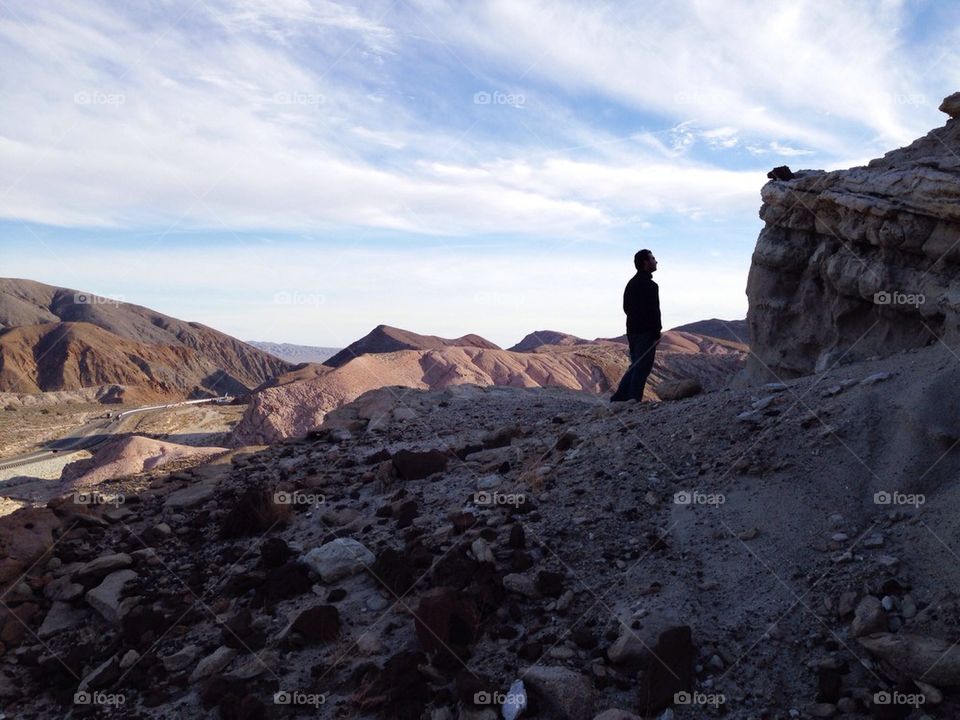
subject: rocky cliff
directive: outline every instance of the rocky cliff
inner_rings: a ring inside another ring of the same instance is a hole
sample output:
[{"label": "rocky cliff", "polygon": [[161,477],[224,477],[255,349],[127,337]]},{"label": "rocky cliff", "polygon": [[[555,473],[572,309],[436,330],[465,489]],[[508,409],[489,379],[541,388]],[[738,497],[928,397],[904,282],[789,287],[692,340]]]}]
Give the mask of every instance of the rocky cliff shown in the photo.
[{"label": "rocky cliff", "polygon": [[862,167],[830,172],[808,170],[780,175],[763,186],[761,217],[766,223],[758,239],[747,284],[749,327],[753,352],[746,373],[751,380],[767,380],[773,375],[787,378],[824,370],[832,365],[956,338],[960,329],[960,286],[955,282],[960,265],[960,113],[960,92],[945,99],[940,109],[951,116],[945,126]]}]

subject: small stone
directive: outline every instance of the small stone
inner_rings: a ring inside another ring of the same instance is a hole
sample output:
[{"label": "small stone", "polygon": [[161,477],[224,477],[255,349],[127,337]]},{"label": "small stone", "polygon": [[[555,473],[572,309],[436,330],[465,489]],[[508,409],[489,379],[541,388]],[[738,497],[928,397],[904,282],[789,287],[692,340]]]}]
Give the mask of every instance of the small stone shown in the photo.
[{"label": "small stone", "polygon": [[837,710],[836,706],[831,703],[816,703],[808,707],[807,711],[810,716],[816,718],[829,718],[834,716]]},{"label": "small stone", "polygon": [[47,639],[61,632],[80,625],[87,617],[88,611],[75,608],[67,602],[55,601],[52,605],[37,633],[39,639]]},{"label": "small stone", "polygon": [[119,667],[121,671],[125,671],[132,667],[140,659],[140,654],[134,649],[130,649],[124,654],[120,660]]},{"label": "small stone", "polygon": [[530,598],[536,598],[540,596],[536,581],[533,577],[525,574],[517,573],[512,573],[504,576],[502,581],[504,588],[508,590]]},{"label": "small stone", "polygon": [[86,563],[78,570],[74,573],[74,577],[80,578],[87,577],[102,577],[107,575],[116,570],[126,568],[133,564],[133,560],[129,554],[123,553],[116,553],[99,557]]},{"label": "small stone", "polygon": [[564,720],[590,720],[593,716],[595,697],[591,681],[588,677],[565,667],[536,665],[530,668],[522,674],[527,685],[542,703],[549,716]]},{"label": "small stone", "polygon": [[904,618],[910,619],[916,616],[917,612],[917,605],[911,594],[905,594],[901,603],[901,613]]},{"label": "small stone", "polygon": [[162,663],[166,671],[172,673],[180,671],[192,664],[198,653],[198,648],[194,645],[187,645],[176,653],[161,658]]},{"label": "small stone", "polygon": [[171,493],[166,499],[164,504],[166,508],[175,509],[186,509],[194,507],[212,498],[215,493],[217,483],[214,479],[205,481],[199,481],[180,490]]},{"label": "small stone", "polygon": [[123,614],[123,609],[121,605],[121,596],[124,586],[136,578],[138,574],[132,570],[124,569],[110,574],[96,587],[88,591],[85,596],[87,603],[109,622],[115,624],[119,624]]},{"label": "small stone", "polygon": [[861,385],[872,385],[886,380],[892,377],[892,374],[888,372],[879,372],[870,375],[864,378],[860,382]]},{"label": "small stone", "polygon": [[850,633],[851,637],[858,637],[885,630],[887,626],[887,617],[881,603],[876,597],[868,595],[863,598],[855,610],[855,616],[851,624]]},{"label": "small stone", "polygon": [[237,654],[236,650],[225,646],[221,646],[215,651],[201,660],[188,678],[190,682],[195,682],[220,672],[232,661]]},{"label": "small stone", "polygon": [[878,534],[874,534],[865,538],[863,542],[864,547],[872,549],[882,547],[884,543],[884,539],[882,535]]}]

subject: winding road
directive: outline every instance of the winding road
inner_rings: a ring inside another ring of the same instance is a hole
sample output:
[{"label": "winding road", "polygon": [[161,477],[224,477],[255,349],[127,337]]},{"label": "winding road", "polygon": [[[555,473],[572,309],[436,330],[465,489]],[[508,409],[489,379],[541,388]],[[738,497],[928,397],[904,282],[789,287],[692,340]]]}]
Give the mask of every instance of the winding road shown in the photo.
[{"label": "winding road", "polygon": [[98,417],[82,425],[61,437],[46,443],[43,449],[7,458],[0,459],[0,471],[16,467],[28,465],[49,459],[55,456],[84,449],[89,450],[102,444],[121,432],[125,420],[136,413],[153,412],[188,405],[207,403],[224,403],[232,401],[231,395],[222,397],[183,401],[175,403],[134,408],[114,414],[110,417]]}]

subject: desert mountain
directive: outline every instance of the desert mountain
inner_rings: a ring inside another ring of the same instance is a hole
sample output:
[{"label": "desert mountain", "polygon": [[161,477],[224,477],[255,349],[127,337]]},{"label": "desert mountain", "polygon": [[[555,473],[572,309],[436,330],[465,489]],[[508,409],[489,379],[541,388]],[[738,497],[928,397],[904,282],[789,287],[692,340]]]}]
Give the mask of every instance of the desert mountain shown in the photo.
[{"label": "desert mountain", "polygon": [[746,320],[723,320],[714,318],[690,323],[674,328],[674,331],[685,332],[747,346],[749,346],[749,332]]},{"label": "desert mountain", "polygon": [[322,363],[334,356],[342,348],[333,348],[261,341],[246,340],[246,343],[286,362],[291,364],[310,363]]},{"label": "desert mountain", "polygon": [[334,367],[339,367],[361,355],[376,353],[387,353],[403,350],[437,350],[448,347],[472,347],[499,350],[497,345],[479,336],[470,334],[454,339],[447,339],[429,335],[424,335],[380,324],[364,337],[350,345],[326,361],[325,364]]},{"label": "desert mountain", "polygon": [[[494,385],[517,387],[558,387],[600,394],[614,389],[629,363],[626,341],[608,340],[587,341],[559,332],[531,333],[517,347],[530,348],[522,351],[501,349],[475,335],[449,340],[381,326],[324,365],[304,364],[267,382],[254,393],[244,416],[234,432],[237,444],[262,443],[302,435],[320,424],[327,413],[369,390],[388,385],[431,390],[459,384]],[[677,380],[692,379],[707,390],[722,387],[742,368],[748,349],[693,334],[670,331],[664,333],[647,392],[650,399],[658,399],[660,388]],[[384,350],[402,340],[406,350]]]},{"label": "desert mountain", "polygon": [[128,398],[177,398],[189,395],[241,394],[290,367],[283,361],[236,339],[198,323],[179,320],[146,308],[75,290],[51,286],[28,280],[1,278],[0,283],[0,391],[21,393],[70,390],[107,385],[124,385]]}]

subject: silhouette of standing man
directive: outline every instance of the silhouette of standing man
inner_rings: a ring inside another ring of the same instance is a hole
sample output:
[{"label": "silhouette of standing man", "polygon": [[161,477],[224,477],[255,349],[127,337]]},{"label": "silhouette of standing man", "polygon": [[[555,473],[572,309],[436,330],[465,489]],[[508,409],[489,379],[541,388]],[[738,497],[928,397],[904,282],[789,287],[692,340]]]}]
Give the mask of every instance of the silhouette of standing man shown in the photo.
[{"label": "silhouette of standing man", "polygon": [[661,321],[658,285],[653,281],[652,274],[657,268],[657,262],[651,250],[643,249],[635,254],[634,262],[637,272],[626,285],[623,298],[623,308],[626,315],[626,324],[631,363],[610,401],[642,400],[644,387],[653,366],[656,347],[661,336]]}]

